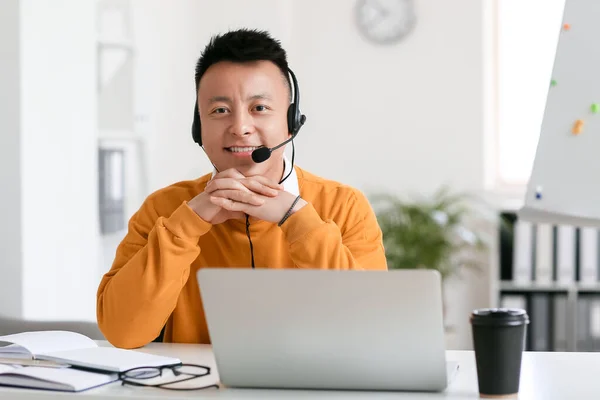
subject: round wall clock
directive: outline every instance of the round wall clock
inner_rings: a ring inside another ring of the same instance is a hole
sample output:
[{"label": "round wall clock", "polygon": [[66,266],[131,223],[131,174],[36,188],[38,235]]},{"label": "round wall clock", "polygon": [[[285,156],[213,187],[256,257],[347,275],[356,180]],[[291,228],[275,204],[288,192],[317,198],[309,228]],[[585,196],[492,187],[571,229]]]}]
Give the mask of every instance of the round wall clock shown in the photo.
[{"label": "round wall clock", "polygon": [[369,40],[375,43],[382,44],[390,44],[395,43],[403,39],[407,34],[411,32],[416,23],[416,14],[413,0],[358,0],[355,9],[355,17],[357,26],[362,35]]}]

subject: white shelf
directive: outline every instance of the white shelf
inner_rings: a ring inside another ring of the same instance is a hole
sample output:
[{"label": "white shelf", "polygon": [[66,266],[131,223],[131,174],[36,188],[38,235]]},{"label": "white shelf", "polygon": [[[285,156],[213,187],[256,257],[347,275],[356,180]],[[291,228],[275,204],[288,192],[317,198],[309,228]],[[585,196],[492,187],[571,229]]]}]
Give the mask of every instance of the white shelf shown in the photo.
[{"label": "white shelf", "polygon": [[99,47],[108,49],[110,48],[114,49],[117,48],[132,51],[134,50],[134,44],[132,40],[126,39],[119,39],[107,37],[97,37],[97,44]]},{"label": "white shelf", "polygon": [[546,283],[532,282],[526,282],[520,283],[509,281],[500,281],[500,291],[503,292],[538,292],[536,291],[553,292],[568,291],[575,286],[572,284],[567,284],[555,282]]},{"label": "white shelf", "polygon": [[501,281],[499,289],[502,293],[517,292],[567,292],[571,291],[582,292],[596,292],[600,293],[600,282],[596,283],[590,283],[578,282],[566,283],[554,282],[546,283],[532,282],[518,283],[510,281]]},{"label": "white shelf", "polygon": [[588,283],[583,283],[579,282],[576,286],[576,290],[579,292],[589,292],[600,293],[600,283],[596,283],[592,284]]},{"label": "white shelf", "polygon": [[98,137],[100,141],[143,141],[145,137],[138,132],[127,130],[105,130],[101,129],[98,133]]}]

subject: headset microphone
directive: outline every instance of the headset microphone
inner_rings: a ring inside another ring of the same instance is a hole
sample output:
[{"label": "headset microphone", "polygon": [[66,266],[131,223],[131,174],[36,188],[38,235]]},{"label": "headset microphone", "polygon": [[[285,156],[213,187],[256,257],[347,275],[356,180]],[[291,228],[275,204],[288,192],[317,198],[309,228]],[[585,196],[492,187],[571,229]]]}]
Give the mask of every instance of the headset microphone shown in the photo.
[{"label": "headset microphone", "polygon": [[[296,132],[288,139],[276,146],[272,148],[264,147],[260,147],[256,149],[252,152],[252,160],[256,163],[261,163],[269,159],[273,151],[285,145],[294,139],[297,133]],[[300,126],[304,124],[306,117],[302,114],[301,119]]]},{"label": "headset microphone", "polygon": [[257,149],[252,152],[252,160],[256,163],[261,163],[265,161],[270,157],[272,150],[267,147],[262,147]]}]

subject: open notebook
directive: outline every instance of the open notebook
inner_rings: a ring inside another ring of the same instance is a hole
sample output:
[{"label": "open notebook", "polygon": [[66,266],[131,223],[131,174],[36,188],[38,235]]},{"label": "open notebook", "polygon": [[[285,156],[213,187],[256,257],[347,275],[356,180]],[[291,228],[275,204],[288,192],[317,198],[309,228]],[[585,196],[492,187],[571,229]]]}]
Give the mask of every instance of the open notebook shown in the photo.
[{"label": "open notebook", "polygon": [[76,367],[111,372],[122,372],[129,369],[140,367],[148,367],[180,364],[181,360],[171,357],[159,356],[133,350],[121,349],[110,347],[100,347],[91,339],[81,334],[65,331],[34,331],[2,336],[0,336],[0,358],[17,359],[21,358],[53,361],[57,363],[66,364]]},{"label": "open notebook", "polygon": [[72,368],[27,367],[12,365],[4,365],[0,364],[0,385],[52,390],[72,392],[77,392],[100,386],[117,380],[117,373],[106,373],[80,370]]}]

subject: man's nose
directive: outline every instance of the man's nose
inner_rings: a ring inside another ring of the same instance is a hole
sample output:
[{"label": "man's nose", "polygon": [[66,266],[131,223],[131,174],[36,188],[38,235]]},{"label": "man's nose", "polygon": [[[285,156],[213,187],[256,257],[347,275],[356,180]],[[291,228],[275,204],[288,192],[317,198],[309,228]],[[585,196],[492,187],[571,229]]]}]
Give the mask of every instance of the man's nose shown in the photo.
[{"label": "man's nose", "polygon": [[240,110],[235,112],[233,122],[230,128],[230,133],[241,137],[246,136],[254,132],[253,117],[245,110]]}]

